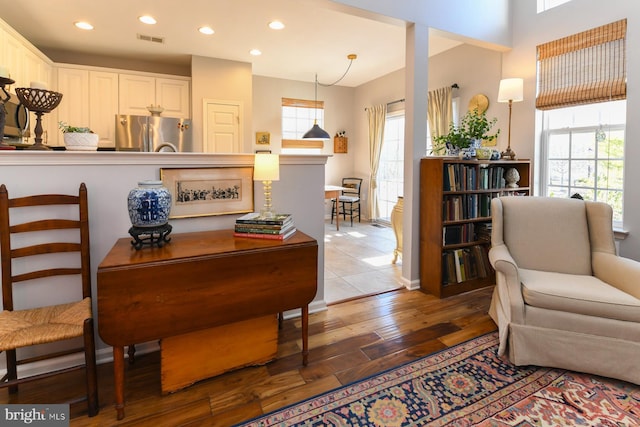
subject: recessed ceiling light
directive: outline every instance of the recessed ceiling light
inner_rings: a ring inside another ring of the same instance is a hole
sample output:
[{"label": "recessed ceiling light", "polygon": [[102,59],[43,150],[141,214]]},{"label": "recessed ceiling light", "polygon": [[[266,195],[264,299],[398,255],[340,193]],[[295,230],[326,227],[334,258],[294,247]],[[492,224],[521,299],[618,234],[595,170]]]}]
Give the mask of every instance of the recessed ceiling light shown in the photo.
[{"label": "recessed ceiling light", "polygon": [[258,49],[252,49],[251,51],[250,49],[250,54],[254,56],[258,56],[262,54],[262,52]]},{"label": "recessed ceiling light", "polygon": [[73,24],[77,27],[77,28],[85,30],[92,30],[95,28],[90,23],[82,21],[78,21]]},{"label": "recessed ceiling light", "polygon": [[155,18],[149,15],[143,15],[138,18],[140,22],[147,24],[152,25],[156,24],[157,22]]},{"label": "recessed ceiling light", "polygon": [[285,26],[281,21],[275,20],[268,24],[270,28],[276,30],[280,30],[284,28]]},{"label": "recessed ceiling light", "polygon": [[206,35],[210,35],[214,34],[215,31],[211,28],[207,26],[203,26],[198,29],[199,32]]}]

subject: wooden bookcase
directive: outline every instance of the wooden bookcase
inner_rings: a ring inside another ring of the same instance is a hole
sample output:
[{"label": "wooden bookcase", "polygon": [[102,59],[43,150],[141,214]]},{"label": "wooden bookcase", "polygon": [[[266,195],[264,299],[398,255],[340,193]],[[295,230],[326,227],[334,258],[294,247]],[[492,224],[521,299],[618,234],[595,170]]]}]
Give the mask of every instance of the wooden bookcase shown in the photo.
[{"label": "wooden bookcase", "polygon": [[[506,196],[528,196],[532,194],[530,160],[462,160],[451,157],[426,157],[420,161],[420,280],[422,289],[440,298],[447,297],[494,284],[495,275],[486,257],[490,244],[490,202],[492,198]],[[514,167],[520,175],[517,188],[505,188],[504,173]]]}]

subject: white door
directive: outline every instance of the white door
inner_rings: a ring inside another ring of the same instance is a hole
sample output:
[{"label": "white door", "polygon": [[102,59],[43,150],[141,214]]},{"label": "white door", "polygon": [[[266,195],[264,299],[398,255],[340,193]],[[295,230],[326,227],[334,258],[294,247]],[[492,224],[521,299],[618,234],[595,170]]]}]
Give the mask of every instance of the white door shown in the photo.
[{"label": "white door", "polygon": [[236,153],[241,152],[240,117],[241,113],[241,103],[233,101],[228,102],[220,101],[204,100],[204,114],[205,118],[204,135],[205,136],[204,151],[212,153]]}]

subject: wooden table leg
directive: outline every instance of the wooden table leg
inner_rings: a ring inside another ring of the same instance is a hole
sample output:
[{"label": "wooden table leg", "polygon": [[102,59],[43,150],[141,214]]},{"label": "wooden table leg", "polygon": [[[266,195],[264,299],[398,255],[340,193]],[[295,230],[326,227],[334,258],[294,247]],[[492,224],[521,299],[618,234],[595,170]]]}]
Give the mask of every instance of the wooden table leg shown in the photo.
[{"label": "wooden table leg", "polygon": [[302,306],[302,345],[303,349],[302,351],[303,361],[303,365],[306,366],[308,365],[308,352],[309,354],[308,345],[308,320],[309,310],[308,305]]},{"label": "wooden table leg", "polygon": [[115,408],[117,412],[117,419],[120,420],[124,418],[124,347],[118,347],[114,346],[113,349],[114,384],[116,404],[115,402]]}]

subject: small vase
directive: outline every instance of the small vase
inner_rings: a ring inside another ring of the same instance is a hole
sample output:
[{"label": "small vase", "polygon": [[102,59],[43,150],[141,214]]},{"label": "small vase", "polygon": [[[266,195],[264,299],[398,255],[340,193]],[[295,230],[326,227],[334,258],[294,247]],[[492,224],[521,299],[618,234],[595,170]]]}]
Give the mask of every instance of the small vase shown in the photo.
[{"label": "small vase", "polygon": [[162,185],[162,181],[140,181],[137,188],[132,189],[129,193],[128,198],[128,211],[131,222],[134,227],[156,227],[164,225],[168,222],[172,200],[169,191]]}]

